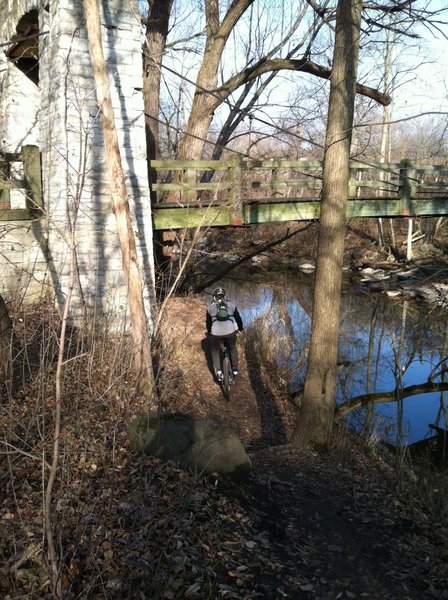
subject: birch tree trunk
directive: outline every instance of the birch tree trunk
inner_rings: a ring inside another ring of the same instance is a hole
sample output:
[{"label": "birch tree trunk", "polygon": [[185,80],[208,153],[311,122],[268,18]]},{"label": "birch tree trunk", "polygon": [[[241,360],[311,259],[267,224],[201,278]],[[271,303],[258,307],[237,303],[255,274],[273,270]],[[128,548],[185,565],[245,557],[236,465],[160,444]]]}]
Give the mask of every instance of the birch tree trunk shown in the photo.
[{"label": "birch tree trunk", "polygon": [[[381,163],[391,163],[391,130],[392,108],[391,104],[383,106],[383,122],[381,136],[380,159]],[[384,64],[384,93],[394,92],[394,84],[392,76],[392,51],[395,40],[395,36],[394,32],[386,31],[386,44]],[[378,218],[379,240],[379,244],[381,248],[385,248],[385,240],[383,222],[381,217]],[[388,180],[390,175],[381,171],[380,176],[380,180]],[[384,195],[382,190],[379,195]]]},{"label": "birch tree trunk", "polygon": [[322,196],[311,336],[307,371],[301,408],[290,443],[299,446],[311,444],[317,447],[327,448],[333,424],[337,378],[337,361],[340,302],[345,230],[346,226],[346,209],[349,178],[349,162],[353,120],[360,30],[361,24],[362,0],[339,0],[337,8],[335,41],[330,88],[329,108],[324,159]]},{"label": "birch tree trunk", "polygon": [[88,34],[89,46],[96,89],[97,100],[106,150],[107,162],[110,179],[110,191],[116,222],[122,257],[122,265],[127,286],[135,361],[138,389],[150,396],[155,392],[148,323],[143,302],[143,285],[137,258],[137,252],[121,159],[108,78],[102,44],[100,14],[98,0],[84,0],[84,5]]}]

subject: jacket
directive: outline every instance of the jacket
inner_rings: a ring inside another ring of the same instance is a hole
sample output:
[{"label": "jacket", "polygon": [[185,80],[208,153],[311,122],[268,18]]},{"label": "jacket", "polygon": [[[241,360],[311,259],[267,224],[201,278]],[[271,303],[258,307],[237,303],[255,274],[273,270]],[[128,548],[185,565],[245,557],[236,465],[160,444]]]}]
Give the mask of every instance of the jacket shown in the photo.
[{"label": "jacket", "polygon": [[242,331],[243,329],[243,324],[242,319],[236,306],[233,302],[226,301],[230,318],[224,321],[220,321],[216,318],[217,310],[216,301],[208,306],[206,314],[206,328],[208,333],[216,336],[229,335],[237,330]]}]

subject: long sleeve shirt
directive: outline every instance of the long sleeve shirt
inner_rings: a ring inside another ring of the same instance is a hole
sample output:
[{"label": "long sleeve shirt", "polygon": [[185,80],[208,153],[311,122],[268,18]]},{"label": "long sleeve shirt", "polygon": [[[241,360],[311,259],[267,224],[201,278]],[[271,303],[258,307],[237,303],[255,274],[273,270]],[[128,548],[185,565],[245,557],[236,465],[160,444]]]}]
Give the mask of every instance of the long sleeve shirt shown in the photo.
[{"label": "long sleeve shirt", "polygon": [[235,304],[231,302],[226,301],[229,314],[229,319],[222,321],[218,320],[216,316],[217,312],[217,306],[215,302],[208,306],[206,314],[206,329],[209,334],[218,335],[226,335],[236,330],[242,331],[244,328],[241,316]]}]

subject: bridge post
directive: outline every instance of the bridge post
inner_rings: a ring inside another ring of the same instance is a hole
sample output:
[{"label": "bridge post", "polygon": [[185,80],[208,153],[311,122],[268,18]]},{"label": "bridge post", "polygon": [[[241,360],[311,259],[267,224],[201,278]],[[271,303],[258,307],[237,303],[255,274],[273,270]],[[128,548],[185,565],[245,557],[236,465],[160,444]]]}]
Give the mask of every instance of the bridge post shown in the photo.
[{"label": "bridge post", "polygon": [[21,152],[23,163],[24,173],[24,177],[27,187],[27,206],[30,210],[31,214],[38,215],[41,211],[43,202],[42,201],[41,165],[40,155],[40,151],[38,147],[33,145],[27,145],[22,147]]},{"label": "bridge post", "polygon": [[416,181],[416,172],[411,161],[409,160],[402,160],[400,163],[400,184],[399,189],[401,204],[402,216],[410,216],[411,214],[412,199],[415,193]]},{"label": "bridge post", "polygon": [[232,210],[232,225],[243,225],[242,200],[242,161],[240,155],[236,155],[229,160],[228,185],[228,195],[230,206]]},{"label": "bridge post", "polygon": [[349,171],[350,175],[349,175],[348,198],[355,198],[359,196],[359,189],[356,183],[360,177],[360,173],[356,167],[350,166]]},{"label": "bridge post", "polygon": [[284,194],[279,189],[277,185],[279,181],[279,169],[280,168],[276,167],[271,170],[271,197],[275,198],[282,197]]},{"label": "bridge post", "polygon": [[197,192],[195,189],[197,182],[197,169],[186,168],[183,173],[183,182],[185,186],[185,189],[183,193],[183,200],[186,200],[187,205],[191,205],[197,201]]}]

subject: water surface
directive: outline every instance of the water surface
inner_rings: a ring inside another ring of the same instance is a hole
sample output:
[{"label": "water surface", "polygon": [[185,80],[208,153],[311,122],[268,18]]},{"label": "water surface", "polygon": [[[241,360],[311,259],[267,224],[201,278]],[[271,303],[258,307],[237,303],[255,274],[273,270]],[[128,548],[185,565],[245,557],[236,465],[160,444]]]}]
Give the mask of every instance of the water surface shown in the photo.
[{"label": "water surface", "polygon": [[[420,394],[400,399],[402,389],[412,385],[420,385],[427,382],[434,370],[439,372],[445,365],[444,360],[448,353],[448,313],[441,308],[401,299],[392,299],[384,294],[363,292],[356,283],[346,280],[343,287],[339,346],[337,404],[341,404],[359,395],[395,391],[397,400],[351,411],[347,418],[352,426],[373,432],[395,444],[398,435],[403,443],[413,443],[435,434],[427,427],[431,423],[445,428],[448,421],[446,392]],[[229,298],[236,301],[246,327],[254,326],[266,328],[278,353],[278,362],[288,375],[289,387],[293,390],[303,384],[311,325],[313,276],[297,272],[273,273],[259,269],[249,272],[242,272],[219,283],[225,287]],[[433,381],[444,381],[445,374],[439,374]]]}]

